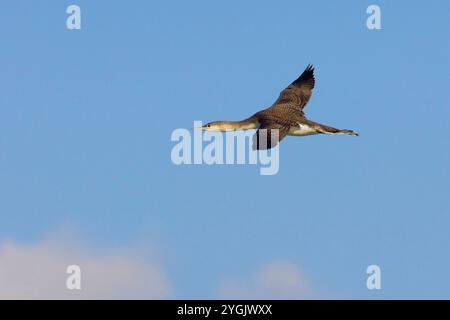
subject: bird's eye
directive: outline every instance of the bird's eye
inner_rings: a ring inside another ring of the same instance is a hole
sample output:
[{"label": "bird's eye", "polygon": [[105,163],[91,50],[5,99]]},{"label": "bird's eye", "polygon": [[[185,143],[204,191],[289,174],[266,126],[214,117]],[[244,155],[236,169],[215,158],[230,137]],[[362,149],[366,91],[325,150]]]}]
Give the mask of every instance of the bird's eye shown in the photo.
[{"label": "bird's eye", "polygon": [[212,125],[208,124],[205,126],[209,128],[209,127]]}]

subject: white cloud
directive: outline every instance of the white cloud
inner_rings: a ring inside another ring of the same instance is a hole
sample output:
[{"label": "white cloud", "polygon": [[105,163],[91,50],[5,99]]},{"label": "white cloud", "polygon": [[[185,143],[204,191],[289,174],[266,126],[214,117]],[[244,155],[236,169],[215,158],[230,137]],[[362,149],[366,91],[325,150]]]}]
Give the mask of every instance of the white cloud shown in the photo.
[{"label": "white cloud", "polygon": [[306,278],[303,273],[295,264],[285,261],[275,261],[263,266],[255,272],[246,280],[238,280],[234,278],[223,280],[219,288],[219,296],[224,299],[311,299],[316,297],[317,295],[310,287]]},{"label": "white cloud", "polygon": [[[147,299],[169,298],[170,288],[167,278],[157,262],[151,259],[140,259],[134,249],[112,251],[107,253],[95,252],[66,243],[62,244],[54,239],[31,245],[19,244],[13,241],[6,241],[0,242],[0,299],[120,299],[124,298]],[[66,280],[69,275],[65,273],[67,266],[75,264],[81,267],[81,290],[67,290],[66,285]]]}]

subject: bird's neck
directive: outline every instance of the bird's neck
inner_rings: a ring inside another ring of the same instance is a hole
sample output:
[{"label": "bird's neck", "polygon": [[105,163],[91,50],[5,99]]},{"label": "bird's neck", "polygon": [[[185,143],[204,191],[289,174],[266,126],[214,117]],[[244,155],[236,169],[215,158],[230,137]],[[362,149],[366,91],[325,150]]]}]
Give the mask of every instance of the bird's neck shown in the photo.
[{"label": "bird's neck", "polygon": [[220,121],[219,124],[221,131],[226,131],[245,130],[256,129],[259,127],[259,123],[257,119],[258,118],[252,117],[249,118],[241,121]]}]

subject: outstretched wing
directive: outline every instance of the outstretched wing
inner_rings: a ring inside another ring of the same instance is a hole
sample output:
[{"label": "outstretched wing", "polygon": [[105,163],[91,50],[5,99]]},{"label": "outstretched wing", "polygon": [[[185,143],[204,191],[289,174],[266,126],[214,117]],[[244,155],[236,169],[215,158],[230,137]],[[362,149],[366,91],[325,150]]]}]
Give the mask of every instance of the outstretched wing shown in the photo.
[{"label": "outstretched wing", "polygon": [[314,73],[314,68],[312,65],[308,65],[304,72],[294,81],[285,89],[281,92],[278,98],[271,108],[282,108],[286,112],[298,113],[298,112],[302,113],[305,106],[308,102],[312,94],[312,90],[315,84]]},{"label": "outstretched wing", "polygon": [[268,122],[266,123],[262,123],[258,130],[256,132],[253,137],[253,144],[252,146],[253,150],[265,150],[270,149],[276,146],[289,132],[290,126],[279,123],[273,122]]}]

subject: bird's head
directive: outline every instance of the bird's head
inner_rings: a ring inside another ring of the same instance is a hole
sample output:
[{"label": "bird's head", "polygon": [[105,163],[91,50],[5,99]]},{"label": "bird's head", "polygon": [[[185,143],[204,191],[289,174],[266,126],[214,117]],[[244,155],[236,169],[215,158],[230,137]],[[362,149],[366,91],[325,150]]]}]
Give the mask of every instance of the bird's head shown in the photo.
[{"label": "bird's head", "polygon": [[204,131],[224,131],[228,131],[228,129],[226,123],[223,121],[214,121],[216,122],[211,122],[204,125],[201,129]]}]

